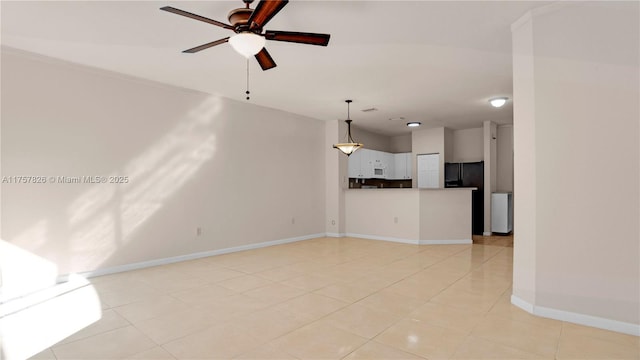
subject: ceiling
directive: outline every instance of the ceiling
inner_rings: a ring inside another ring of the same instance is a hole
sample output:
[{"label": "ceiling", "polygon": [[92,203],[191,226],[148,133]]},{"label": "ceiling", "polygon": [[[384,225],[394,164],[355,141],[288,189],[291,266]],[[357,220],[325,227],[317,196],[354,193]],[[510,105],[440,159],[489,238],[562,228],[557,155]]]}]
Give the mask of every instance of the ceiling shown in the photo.
[{"label": "ceiling", "polygon": [[[267,48],[279,66],[263,72],[253,58],[250,62],[251,103],[323,120],[346,119],[346,99],[353,99],[351,114],[355,126],[389,136],[408,134],[407,121],[421,121],[424,127],[446,126],[455,129],[478,127],[487,119],[503,125],[512,122],[512,102],[499,109],[490,107],[487,100],[496,96],[512,97],[511,40],[510,25],[527,11],[548,3],[536,1],[315,1],[293,0],[272,19],[264,29],[330,33],[331,39],[328,47],[267,41]],[[228,30],[159,10],[163,6],[172,6],[226,23],[228,11],[243,6],[242,1],[1,1],[1,29],[3,45],[81,64],[245,101],[247,62],[227,44],[208,49],[195,54],[182,54],[183,50],[231,35]],[[379,109],[371,112],[359,111],[368,108]]]}]

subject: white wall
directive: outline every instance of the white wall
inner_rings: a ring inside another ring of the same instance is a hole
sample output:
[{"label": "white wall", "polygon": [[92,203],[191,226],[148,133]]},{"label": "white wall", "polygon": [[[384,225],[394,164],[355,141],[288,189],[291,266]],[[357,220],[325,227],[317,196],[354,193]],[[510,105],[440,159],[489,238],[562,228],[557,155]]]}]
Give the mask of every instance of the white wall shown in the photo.
[{"label": "white wall", "polygon": [[[88,271],[155,259],[325,232],[325,123],[271,109],[62,62],[2,48],[2,170],[4,176],[128,176],[127,184],[2,184],[2,239],[54,262],[62,273]],[[196,227],[203,229],[200,237],[196,235]]]},{"label": "white wall", "polygon": [[578,314],[572,320],[639,334],[640,314],[640,158],[639,112],[640,82],[639,61],[640,11],[638,2],[586,2],[555,5],[526,16],[513,28],[514,70],[514,104],[515,186],[517,201],[514,264],[514,294],[535,307],[559,310],[561,314]]},{"label": "white wall", "polygon": [[513,186],[513,125],[509,124],[510,125],[501,125],[497,127],[497,168],[496,191],[501,192],[513,192]]},{"label": "white wall", "polygon": [[455,130],[452,133],[453,153],[450,162],[475,162],[484,160],[483,147],[483,127]]}]

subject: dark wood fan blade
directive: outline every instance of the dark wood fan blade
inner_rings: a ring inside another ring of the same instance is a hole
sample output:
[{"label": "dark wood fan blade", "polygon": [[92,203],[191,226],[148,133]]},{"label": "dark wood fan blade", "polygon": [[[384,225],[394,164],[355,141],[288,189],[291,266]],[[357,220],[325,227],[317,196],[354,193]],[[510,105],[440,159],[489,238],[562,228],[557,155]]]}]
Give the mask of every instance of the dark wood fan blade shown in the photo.
[{"label": "dark wood fan blade", "polygon": [[226,37],[226,38],[221,39],[208,43],[183,51],[183,53],[194,53],[218,45],[228,42],[229,38],[230,37]]},{"label": "dark wood fan blade", "polygon": [[201,21],[228,29],[233,30],[234,28],[230,25],[211,19],[182,10],[168,6],[166,6],[159,9],[176,14],[191,18],[197,20]]},{"label": "dark wood fan blade", "polygon": [[288,0],[261,0],[258,4],[248,20],[251,29],[260,29],[288,3]]},{"label": "dark wood fan blade", "polygon": [[298,43],[315,45],[326,46],[328,45],[330,38],[330,34],[307,33],[297,32],[279,31],[275,31],[267,30],[264,35],[267,40],[281,41]]},{"label": "dark wood fan blade", "polygon": [[277,66],[275,62],[266,49],[267,48],[263,48],[259,53],[255,55],[255,57],[262,69],[264,71],[268,70]]}]

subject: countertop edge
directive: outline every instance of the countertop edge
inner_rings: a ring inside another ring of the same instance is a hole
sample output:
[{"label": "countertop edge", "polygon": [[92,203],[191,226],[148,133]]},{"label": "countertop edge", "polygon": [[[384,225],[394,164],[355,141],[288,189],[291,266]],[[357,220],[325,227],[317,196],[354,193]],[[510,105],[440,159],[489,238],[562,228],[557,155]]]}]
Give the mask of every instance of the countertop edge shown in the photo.
[{"label": "countertop edge", "polygon": [[404,190],[404,191],[408,190],[431,191],[455,191],[474,190],[478,190],[478,187],[456,187],[454,188],[367,188],[363,189],[359,188],[348,188],[344,190],[353,191],[370,191],[391,190]]}]

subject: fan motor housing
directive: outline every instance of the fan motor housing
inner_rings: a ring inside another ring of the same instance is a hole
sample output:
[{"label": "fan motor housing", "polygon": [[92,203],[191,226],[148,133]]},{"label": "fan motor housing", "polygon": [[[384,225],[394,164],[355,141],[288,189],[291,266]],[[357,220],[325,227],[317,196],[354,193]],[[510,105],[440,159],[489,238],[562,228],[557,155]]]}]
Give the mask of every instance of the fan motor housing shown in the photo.
[{"label": "fan motor housing", "polygon": [[253,12],[253,9],[247,8],[239,8],[233,10],[229,12],[228,17],[229,22],[234,28],[238,29],[240,27],[247,26],[248,20]]}]

